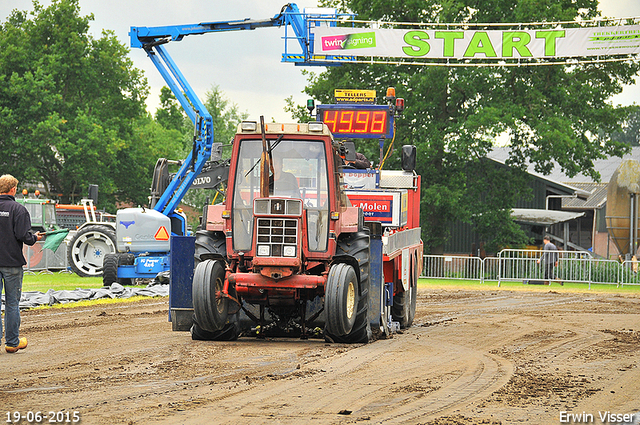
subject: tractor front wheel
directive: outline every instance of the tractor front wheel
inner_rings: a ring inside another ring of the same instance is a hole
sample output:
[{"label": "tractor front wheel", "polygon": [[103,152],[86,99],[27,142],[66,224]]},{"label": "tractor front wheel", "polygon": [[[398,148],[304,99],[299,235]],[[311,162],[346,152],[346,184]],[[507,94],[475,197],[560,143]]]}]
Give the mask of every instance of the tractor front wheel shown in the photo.
[{"label": "tractor front wheel", "polygon": [[326,323],[325,327],[328,334],[340,337],[345,336],[350,333],[355,323],[356,319],[359,295],[358,284],[358,280],[353,267],[345,263],[338,263],[331,267],[326,284],[325,299]]},{"label": "tractor front wheel", "polygon": [[222,330],[224,326],[227,322],[229,298],[225,297],[222,291],[224,286],[225,276],[225,270],[224,263],[219,260],[206,260],[199,263],[196,267],[194,273],[192,291],[192,295],[195,318],[196,322],[201,329],[211,332]]}]

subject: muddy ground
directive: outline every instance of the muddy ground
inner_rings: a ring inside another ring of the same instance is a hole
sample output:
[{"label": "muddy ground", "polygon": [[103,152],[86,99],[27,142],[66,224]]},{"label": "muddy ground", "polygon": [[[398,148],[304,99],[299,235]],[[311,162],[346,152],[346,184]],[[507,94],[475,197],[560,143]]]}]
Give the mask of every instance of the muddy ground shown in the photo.
[{"label": "muddy ground", "polygon": [[590,423],[603,423],[598,415],[640,413],[640,298],[636,296],[570,293],[559,287],[533,292],[498,290],[479,291],[434,289],[420,287],[415,325],[404,333],[366,345],[327,344],[323,340],[243,339],[233,342],[192,341],[188,333],[172,331],[167,319],[168,299],[150,299],[143,302],[86,308],[35,310],[23,312],[22,334],[30,339],[28,348],[15,354],[0,353],[0,422],[9,419],[6,412],[43,412],[42,424],[78,416],[83,424],[354,424],[566,424],[570,414],[594,415]]}]

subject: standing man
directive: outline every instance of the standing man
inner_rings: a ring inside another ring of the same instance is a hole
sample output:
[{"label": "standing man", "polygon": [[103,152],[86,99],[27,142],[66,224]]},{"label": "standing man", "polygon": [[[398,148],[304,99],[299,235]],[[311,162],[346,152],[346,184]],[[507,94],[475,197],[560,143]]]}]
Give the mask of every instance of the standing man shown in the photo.
[{"label": "standing man", "polygon": [[[5,299],[5,350],[9,353],[14,353],[27,347],[27,338],[19,338],[20,316],[19,305],[22,289],[23,267],[26,263],[23,253],[23,243],[34,245],[37,241],[42,239],[43,235],[39,232],[34,235],[31,231],[30,216],[26,208],[15,201],[18,180],[9,174],[0,176],[0,294],[4,285]],[[0,329],[3,327],[0,318]]]},{"label": "standing man", "polygon": [[[552,279],[556,279],[554,272],[554,267],[558,267],[558,258],[557,247],[552,243],[549,235],[545,235],[543,239],[544,245],[542,258],[536,261],[539,265],[542,259],[544,266],[544,277],[545,281],[548,281],[549,286]],[[561,285],[563,285],[562,281],[557,282]]]}]

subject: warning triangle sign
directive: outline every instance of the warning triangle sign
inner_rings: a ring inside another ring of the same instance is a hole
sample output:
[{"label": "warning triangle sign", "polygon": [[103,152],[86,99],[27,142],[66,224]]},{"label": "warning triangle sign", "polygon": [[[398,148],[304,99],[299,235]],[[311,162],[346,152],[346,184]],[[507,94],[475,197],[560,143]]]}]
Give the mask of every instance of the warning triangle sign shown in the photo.
[{"label": "warning triangle sign", "polygon": [[169,234],[167,230],[164,226],[161,226],[156,233],[154,237],[157,240],[161,241],[165,241],[169,240]]}]

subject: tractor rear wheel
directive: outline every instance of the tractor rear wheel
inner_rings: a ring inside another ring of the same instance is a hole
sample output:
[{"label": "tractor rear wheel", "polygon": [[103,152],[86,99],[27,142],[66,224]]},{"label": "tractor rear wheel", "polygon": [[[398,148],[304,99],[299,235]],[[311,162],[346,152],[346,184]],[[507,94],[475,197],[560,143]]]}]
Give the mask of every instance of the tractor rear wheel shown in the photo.
[{"label": "tractor rear wheel", "polygon": [[116,243],[115,230],[111,227],[103,225],[90,225],[80,229],[73,237],[68,245],[67,254],[68,263],[72,270],[78,275],[82,277],[97,277],[102,275],[104,258],[106,254],[113,254],[117,252],[116,247]]},{"label": "tractor rear wheel", "polygon": [[197,265],[194,272],[192,291],[192,297],[196,324],[205,331],[213,332],[222,330],[227,321],[228,313],[228,304],[229,298],[223,296],[222,292],[225,279],[225,270],[224,263],[219,260],[204,260]]},{"label": "tractor rear wheel", "polygon": [[197,266],[198,264],[206,259],[218,259],[227,261],[226,248],[226,240],[223,233],[203,230],[196,231],[194,262],[194,266]]}]

